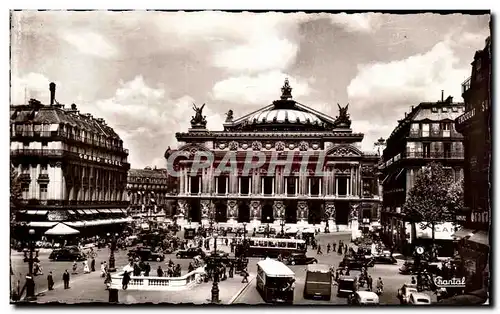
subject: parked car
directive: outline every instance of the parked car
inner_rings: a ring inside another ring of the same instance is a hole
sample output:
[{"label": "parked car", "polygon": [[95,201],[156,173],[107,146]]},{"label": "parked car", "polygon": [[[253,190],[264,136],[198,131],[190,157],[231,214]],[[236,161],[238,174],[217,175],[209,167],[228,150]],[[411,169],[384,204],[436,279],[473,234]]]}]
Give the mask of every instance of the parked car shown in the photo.
[{"label": "parked car", "polygon": [[288,257],[287,261],[287,265],[306,265],[319,263],[317,259],[313,257],[307,257],[305,254],[301,253],[293,253]]},{"label": "parked car", "polygon": [[149,247],[138,247],[134,249],[129,251],[128,256],[133,258],[138,257],[143,261],[158,261],[156,262],[164,261],[165,257],[164,253],[156,252]]},{"label": "parked car", "polygon": [[206,255],[204,251],[201,248],[197,247],[192,247],[185,250],[180,250],[176,253],[176,257],[179,258],[193,258],[196,256],[200,255],[203,257]]},{"label": "parked car", "polygon": [[416,284],[404,284],[399,290],[398,288],[398,292],[397,296],[400,301],[400,304],[408,304],[410,299],[410,296],[414,293],[418,293],[417,286]]},{"label": "parked car", "polygon": [[379,303],[379,297],[375,292],[367,291],[357,291],[348,296],[348,304],[351,305],[378,305]]},{"label": "parked car", "polygon": [[363,267],[367,268],[368,267],[373,267],[375,263],[373,257],[372,259],[368,259],[360,257],[346,257],[339,263],[339,267],[343,268],[347,266],[350,270],[357,269],[362,269]]},{"label": "parked car", "polygon": [[431,305],[431,297],[428,295],[424,293],[411,293],[408,303],[408,304],[413,305]]},{"label": "parked car", "polygon": [[49,260],[56,261],[83,261],[87,259],[85,255],[76,247],[65,247],[58,249],[54,249],[49,256]]}]

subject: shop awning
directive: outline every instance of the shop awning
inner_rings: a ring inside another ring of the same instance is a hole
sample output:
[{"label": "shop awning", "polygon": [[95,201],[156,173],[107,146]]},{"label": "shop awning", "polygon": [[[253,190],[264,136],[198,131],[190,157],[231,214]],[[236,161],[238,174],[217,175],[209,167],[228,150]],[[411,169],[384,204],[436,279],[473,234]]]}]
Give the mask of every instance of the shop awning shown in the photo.
[{"label": "shop awning", "polygon": [[392,176],[392,173],[388,174],[381,182],[381,184],[384,184],[389,178],[390,177]]},{"label": "shop awning", "polygon": [[482,245],[489,246],[489,235],[487,231],[482,231],[482,230],[474,233],[468,240],[469,241],[477,243]]},{"label": "shop awning", "polygon": [[92,209],[91,211],[93,214],[97,214],[100,213],[96,210]]},{"label": "shop awning", "polygon": [[60,235],[58,236],[67,235],[73,235],[81,233],[77,230],[63,223],[59,223],[44,233],[47,235]]},{"label": "shop awning", "polygon": [[121,213],[123,212],[119,209],[110,209],[111,213]]},{"label": "shop awning", "polygon": [[30,227],[45,227],[50,228],[56,225],[57,223],[58,222],[53,222],[41,221],[39,222],[35,221],[33,222],[29,222],[27,225]]},{"label": "shop awning", "polygon": [[83,215],[86,213],[82,210],[77,210],[78,213]]},{"label": "shop awning", "polygon": [[127,209],[121,209],[122,212],[126,214],[127,214]]},{"label": "shop awning", "polygon": [[76,211],[72,210],[71,210],[66,211],[70,214],[74,215],[75,213],[76,215]]},{"label": "shop awning", "polygon": [[91,210],[83,210],[85,214],[89,214],[89,215],[93,214]]},{"label": "shop awning", "polygon": [[396,181],[405,169],[403,169],[405,168],[401,169],[398,173],[395,178]]},{"label": "shop awning", "polygon": [[461,239],[465,237],[470,236],[472,233],[473,235],[473,230],[465,228],[462,228],[453,234],[452,237],[455,237]]},{"label": "shop awning", "polygon": [[108,209],[99,209],[99,211],[98,209],[99,213],[110,213],[110,210]]},{"label": "shop awning", "polygon": [[37,210],[28,210],[27,209],[26,214],[31,215],[35,215],[37,212]]}]

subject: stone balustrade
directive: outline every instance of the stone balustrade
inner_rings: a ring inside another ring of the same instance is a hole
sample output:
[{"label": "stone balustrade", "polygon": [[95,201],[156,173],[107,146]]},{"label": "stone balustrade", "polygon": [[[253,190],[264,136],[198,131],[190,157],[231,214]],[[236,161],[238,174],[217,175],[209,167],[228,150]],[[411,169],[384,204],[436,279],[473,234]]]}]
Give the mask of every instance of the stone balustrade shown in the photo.
[{"label": "stone balustrade", "polygon": [[[177,291],[190,288],[198,282],[198,278],[201,278],[201,274],[205,273],[205,267],[199,267],[193,271],[180,277],[167,277],[145,276],[131,276],[126,290],[156,291]],[[110,289],[122,290],[122,281],[124,272],[122,271],[111,276],[112,281],[111,284]]]}]

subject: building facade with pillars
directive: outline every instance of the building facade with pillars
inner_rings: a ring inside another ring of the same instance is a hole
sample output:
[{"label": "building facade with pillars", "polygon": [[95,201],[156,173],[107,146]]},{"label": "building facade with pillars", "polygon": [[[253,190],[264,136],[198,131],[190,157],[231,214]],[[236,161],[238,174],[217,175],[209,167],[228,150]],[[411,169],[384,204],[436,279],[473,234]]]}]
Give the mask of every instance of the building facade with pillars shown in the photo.
[{"label": "building facade with pillars", "polygon": [[103,225],[125,223],[127,203],[125,192],[127,176],[129,166],[127,162],[128,150],[123,148],[123,141],[104,120],[80,113],[74,104],[67,108],[55,100],[55,84],[50,83],[51,105],[44,105],[37,100],[31,99],[28,104],[10,106],[10,149],[11,163],[19,175],[21,182],[23,208],[16,215],[18,221],[41,232],[62,221],[80,230],[92,232]]},{"label": "building facade with pillars", "polygon": [[466,219],[463,229],[457,232],[457,237],[461,239],[462,256],[467,260],[468,275],[467,290],[475,290],[488,286],[489,268],[489,261],[491,248],[489,239],[490,235],[492,186],[493,178],[491,165],[492,161],[492,129],[491,98],[492,90],[491,86],[492,70],[491,37],[487,37],[484,49],[476,52],[472,66],[471,76],[462,84],[466,112],[455,120],[457,130],[464,135],[465,160],[464,167],[464,199]]},{"label": "building facade with pillars", "polygon": [[223,131],[210,131],[206,129],[206,121],[202,114],[202,108],[194,107],[196,114],[191,121],[191,128],[188,132],[175,134],[180,146],[174,150],[169,148],[165,154],[169,170],[178,175],[179,185],[177,194],[171,197],[177,201],[176,215],[178,219],[204,223],[209,219],[224,222],[278,223],[284,220],[288,224],[327,225],[331,229],[350,229],[353,221],[358,225],[358,220],[364,217],[374,221],[378,219],[377,215],[380,202],[375,166],[380,157],[375,153],[363,153],[359,148],[364,135],[352,132],[348,108],[339,106],[339,117],[333,118],[297,102],[292,99],[292,90],[287,79],[282,89],[281,98],[258,110],[238,118],[234,118],[232,109],[228,112]]},{"label": "building facade with pillars", "polygon": [[454,120],[465,111],[463,103],[454,103],[451,96],[446,99],[442,97],[441,101],[421,103],[412,109],[398,124],[387,140],[380,166],[383,190],[383,203],[381,221],[386,242],[402,247],[406,244],[409,236],[404,216],[401,211],[409,192],[412,188],[417,174],[422,167],[433,161],[441,163],[457,180],[463,176],[463,162],[464,158],[463,143],[463,136],[455,130]]},{"label": "building facade with pillars", "polygon": [[128,173],[127,182],[127,195],[130,202],[129,209],[129,214],[135,217],[163,217],[170,213],[166,212],[169,208],[166,195],[171,193],[172,182],[172,177],[168,176],[167,168],[160,169],[147,167],[143,169],[130,169]]}]

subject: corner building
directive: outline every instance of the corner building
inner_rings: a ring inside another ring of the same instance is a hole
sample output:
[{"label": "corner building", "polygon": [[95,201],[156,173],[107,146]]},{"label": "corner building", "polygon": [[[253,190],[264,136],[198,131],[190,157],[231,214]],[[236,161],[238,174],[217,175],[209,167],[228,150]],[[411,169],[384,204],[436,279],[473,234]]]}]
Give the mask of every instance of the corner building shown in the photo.
[{"label": "corner building", "polygon": [[[358,220],[362,219],[367,225],[378,220],[380,200],[376,168],[379,157],[376,153],[363,153],[359,148],[364,135],[360,133],[353,133],[347,107],[339,107],[339,117],[333,118],[297,102],[292,99],[292,90],[287,79],[282,89],[281,98],[262,108],[237,119],[233,119],[233,112],[229,109],[223,131],[210,131],[205,128],[206,122],[200,108],[191,121],[192,128],[186,133],[177,133],[176,137],[180,144],[177,150],[168,149],[165,154],[169,168],[179,173],[177,194],[171,197],[176,200],[175,214],[178,220],[206,223],[211,219],[221,223],[251,222],[254,226],[263,223],[279,223],[328,226],[330,230],[346,230],[359,227]],[[193,162],[198,152],[204,152],[214,157],[209,167],[192,171]],[[221,173],[219,165],[229,160],[236,160],[237,167],[226,167]],[[264,156],[266,161],[248,158],[253,154]],[[275,167],[269,165],[273,159],[278,161]],[[185,153],[180,157],[172,157],[176,154]]]},{"label": "corner building", "polygon": [[[19,175],[21,182],[23,208],[15,214],[17,221],[29,228],[33,227],[39,236],[60,221],[80,231],[82,236],[110,232],[105,228],[121,229],[128,220],[126,214],[127,204],[125,192],[127,180],[127,172],[131,165],[127,162],[128,150],[123,148],[123,142],[110,126],[101,118],[94,118],[91,114],[81,114],[74,103],[69,109],[55,100],[55,84],[50,83],[51,100],[50,105],[45,105],[35,99],[31,99],[28,104],[10,106],[10,151],[11,163]],[[19,230],[21,237],[26,237],[26,230]]]}]

